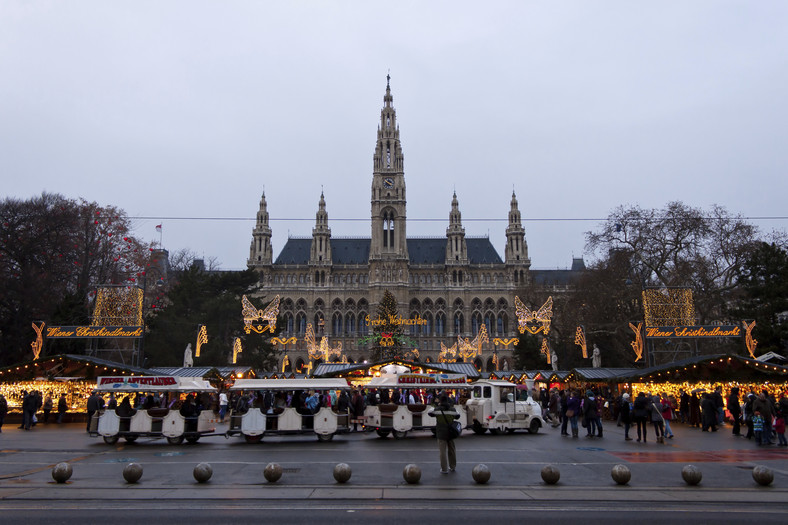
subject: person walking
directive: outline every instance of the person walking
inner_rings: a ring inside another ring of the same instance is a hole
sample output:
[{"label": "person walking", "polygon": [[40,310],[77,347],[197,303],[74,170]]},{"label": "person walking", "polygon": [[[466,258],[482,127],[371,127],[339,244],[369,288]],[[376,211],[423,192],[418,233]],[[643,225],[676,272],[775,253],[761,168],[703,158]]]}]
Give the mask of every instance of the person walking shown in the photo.
[{"label": "person walking", "polygon": [[671,439],[675,436],[672,431],[670,423],[674,418],[674,412],[671,401],[667,395],[664,393],[661,401],[662,407],[662,416],[664,425],[663,436]]},{"label": "person walking", "polygon": [[644,444],[647,440],[648,401],[644,392],[639,392],[633,404],[633,419],[637,427],[637,441],[640,442],[642,437]]},{"label": "person walking", "polygon": [[561,436],[567,436],[569,435],[567,431],[568,423],[567,410],[568,412],[568,397],[565,390],[560,390],[560,400],[561,422]]},{"label": "person walking", "polygon": [[53,408],[53,401],[51,396],[51,392],[48,392],[43,402],[42,408],[43,410],[43,415],[44,423],[48,423],[49,415]]},{"label": "person walking", "polygon": [[449,401],[448,397],[443,393],[439,399],[439,405],[428,414],[436,419],[436,436],[439,448],[440,470],[440,474],[447,474],[456,470],[456,449],[454,440],[457,436],[452,427],[454,421],[460,417]]},{"label": "person walking", "polygon": [[739,387],[733,387],[730,392],[727,402],[727,409],[731,416],[732,422],[733,424],[732,435],[736,436],[740,436],[741,406],[739,400]]},{"label": "person walking", "polygon": [[587,428],[587,433],[586,437],[603,437],[602,425],[596,398],[591,390],[587,390],[583,403],[583,413],[586,420]]},{"label": "person walking", "polygon": [[351,400],[351,406],[353,417],[352,421],[353,423],[353,431],[357,433],[359,422],[363,425],[364,417],[365,403],[364,396],[361,395],[358,390],[354,390]]},{"label": "person walking", "polygon": [[0,432],[2,432],[2,427],[4,423],[5,416],[7,415],[8,410],[8,406],[7,401],[4,396],[0,393]]},{"label": "person walking", "polygon": [[87,409],[87,416],[86,431],[90,433],[90,426],[93,415],[103,407],[104,403],[103,399],[99,395],[97,390],[93,390],[89,399],[88,397],[86,411]]},{"label": "person walking", "polygon": [[572,436],[573,438],[577,438],[579,433],[578,424],[578,417],[581,413],[581,401],[577,391],[573,390],[567,402],[567,407],[566,416],[569,420],[571,426]]},{"label": "person walking", "polygon": [[650,419],[655,429],[656,439],[657,443],[664,443],[664,422],[662,414],[663,406],[658,396],[654,395],[651,399],[650,412]]},{"label": "person walking", "polygon": [[226,415],[229,404],[228,396],[224,390],[219,395],[219,412],[220,422],[223,423]]},{"label": "person walking", "polygon": [[58,401],[58,414],[56,422],[58,424],[62,424],[64,416],[67,411],[68,405],[67,407],[66,394],[62,392]]},{"label": "person walking", "polygon": [[624,428],[625,441],[629,441],[633,439],[629,436],[629,432],[632,421],[632,406],[630,402],[630,396],[627,392],[621,396],[621,400],[619,404],[619,418]]},{"label": "person walking", "polygon": [[26,430],[30,430],[34,422],[33,422],[37,408],[37,398],[34,391],[25,395],[22,402],[23,418],[23,428]]},{"label": "person walking", "polygon": [[712,432],[717,432],[717,423],[718,413],[716,405],[713,398],[710,394],[704,394],[701,402],[702,418],[702,431],[707,432],[710,428]]}]

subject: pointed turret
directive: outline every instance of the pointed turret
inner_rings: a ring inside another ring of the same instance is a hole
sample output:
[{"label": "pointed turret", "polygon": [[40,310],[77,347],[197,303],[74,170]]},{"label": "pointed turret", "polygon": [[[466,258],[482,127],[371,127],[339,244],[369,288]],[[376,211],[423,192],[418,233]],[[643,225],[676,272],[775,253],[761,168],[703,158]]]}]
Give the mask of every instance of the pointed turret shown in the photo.
[{"label": "pointed turret", "polygon": [[326,211],[326,204],[322,190],[319,203],[319,208],[316,214],[316,223],[312,233],[312,241],[310,253],[310,265],[331,265],[331,250],[330,243],[331,231],[328,225],[328,215]]},{"label": "pointed turret", "polygon": [[273,257],[271,243],[272,231],[269,225],[269,215],[267,209],[267,204],[264,191],[263,192],[257,214],[255,226],[253,230],[253,236],[250,247],[250,256],[247,264],[249,268],[260,268],[272,265]]},{"label": "pointed turret", "polygon": [[514,283],[523,284],[527,281],[527,272],[530,267],[530,260],[528,257],[528,249],[525,237],[525,233],[522,223],[521,217],[515,192],[513,190],[510,209],[508,216],[510,220],[506,230],[507,243],[505,253],[505,263],[510,266],[513,272],[512,276]]},{"label": "pointed turret", "polygon": [[447,238],[446,257],[446,265],[468,265],[468,261],[467,246],[465,238],[465,230],[462,225],[457,196],[455,191],[452,197],[451,210],[449,217],[449,225],[446,231]]}]

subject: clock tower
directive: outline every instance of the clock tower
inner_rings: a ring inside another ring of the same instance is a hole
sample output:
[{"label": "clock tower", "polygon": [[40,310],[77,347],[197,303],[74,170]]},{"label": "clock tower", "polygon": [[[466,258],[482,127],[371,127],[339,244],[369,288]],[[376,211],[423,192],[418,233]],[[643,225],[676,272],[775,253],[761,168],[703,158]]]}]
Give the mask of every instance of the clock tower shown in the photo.
[{"label": "clock tower", "polygon": [[408,255],[406,239],[406,189],[404,177],[404,162],[399,133],[390,85],[390,77],[387,75],[387,85],[377,133],[377,140],[373,158],[373,176],[371,192],[371,241],[369,257],[370,265],[370,283],[390,288],[400,285],[406,286],[408,282]]}]

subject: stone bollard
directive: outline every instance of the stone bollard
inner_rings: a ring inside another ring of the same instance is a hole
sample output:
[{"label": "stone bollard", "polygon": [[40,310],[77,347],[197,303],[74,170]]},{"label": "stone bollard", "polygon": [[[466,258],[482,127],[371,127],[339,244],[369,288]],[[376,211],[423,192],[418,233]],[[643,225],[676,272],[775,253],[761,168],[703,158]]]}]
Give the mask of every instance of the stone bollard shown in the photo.
[{"label": "stone bollard", "polygon": [[352,472],[350,466],[345,463],[340,463],[335,466],[333,472],[334,479],[339,483],[346,483],[351,478]]},{"label": "stone bollard", "polygon": [[69,480],[72,475],[73,471],[71,464],[66,462],[61,462],[56,465],[52,470],[52,476],[54,480],[58,483],[65,483]]},{"label": "stone bollard", "polygon": [[702,479],[702,474],[701,470],[697,467],[693,465],[685,465],[682,469],[681,474],[683,479],[686,483],[688,485],[694,486],[699,484]]},{"label": "stone bollard", "polygon": [[283,473],[282,468],[279,464],[273,463],[269,463],[264,470],[264,476],[268,482],[272,483],[276,482],[281,478]]},{"label": "stone bollard", "polygon": [[477,464],[472,470],[472,476],[477,484],[486,484],[489,480],[491,476],[491,472],[488,466],[484,464]]},{"label": "stone bollard", "polygon": [[409,464],[404,467],[403,472],[403,476],[405,480],[408,484],[418,484],[420,480],[421,476],[421,469],[415,464]]},{"label": "stone bollard", "polygon": [[541,469],[541,476],[543,480],[546,484],[553,485],[559,481],[560,477],[560,470],[556,466],[552,465],[547,465]]},{"label": "stone bollard", "polygon": [[127,483],[132,484],[137,483],[142,476],[143,472],[142,466],[136,463],[130,463],[125,466],[123,472],[123,476]]},{"label": "stone bollard", "polygon": [[200,463],[193,469],[193,475],[195,479],[198,483],[205,483],[209,481],[212,476],[212,468],[210,464],[206,463]]},{"label": "stone bollard", "polygon": [[618,464],[613,467],[611,471],[611,475],[613,479],[617,484],[622,485],[626,485],[630,481],[631,477],[631,473],[630,469],[626,466],[622,464]]},{"label": "stone bollard", "polygon": [[774,474],[773,470],[765,466],[760,465],[755,467],[752,472],[753,479],[759,484],[763,486],[768,486],[773,482],[774,478]]}]

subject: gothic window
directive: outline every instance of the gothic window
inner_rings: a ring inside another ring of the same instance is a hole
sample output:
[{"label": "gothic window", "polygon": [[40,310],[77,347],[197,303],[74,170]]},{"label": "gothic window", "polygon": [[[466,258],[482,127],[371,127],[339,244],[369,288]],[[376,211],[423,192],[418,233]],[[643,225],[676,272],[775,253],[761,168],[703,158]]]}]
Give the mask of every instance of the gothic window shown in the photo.
[{"label": "gothic window", "polygon": [[288,313],[285,315],[286,327],[286,332],[288,335],[292,335],[294,328],[294,320],[292,314]]},{"label": "gothic window", "polygon": [[366,318],[367,316],[366,312],[359,312],[359,331],[361,336],[365,336],[368,335],[368,326]]},{"label": "gothic window", "polygon": [[334,336],[338,336],[342,335],[342,315],[339,313],[335,313],[332,318],[332,333]]},{"label": "gothic window", "polygon": [[387,142],[386,149],[386,167],[389,168],[391,167],[391,159],[390,142]]},{"label": "gothic window", "polygon": [[297,334],[301,336],[305,334],[306,328],[306,318],[304,312],[298,312],[296,318]]},{"label": "gothic window", "polygon": [[506,335],[507,329],[507,318],[506,314],[502,313],[498,315],[497,322],[497,334],[502,336]]},{"label": "gothic window", "polygon": [[472,316],[472,335],[475,336],[477,335],[480,328],[481,322],[481,315],[477,312],[475,312]]},{"label": "gothic window", "polygon": [[492,327],[493,326],[494,314],[490,312],[489,312],[485,315],[484,322],[487,333],[490,334],[494,333]]},{"label": "gothic window", "polygon": [[464,315],[460,312],[456,312],[454,318],[454,331],[455,335],[460,335],[464,330]]},{"label": "gothic window", "polygon": [[345,333],[348,335],[355,335],[356,328],[355,323],[355,316],[351,313],[347,315],[345,321]]},{"label": "gothic window", "polygon": [[423,327],[423,334],[428,336],[433,334],[433,321],[432,316],[430,313],[426,313],[423,319],[427,322],[426,323]]},{"label": "gothic window", "polygon": [[[410,325],[410,335],[414,337],[418,335],[418,331],[419,327],[418,325],[414,323],[414,324]],[[418,318],[418,314],[417,312],[413,312],[409,318],[414,319]]]},{"label": "gothic window", "polygon": [[390,128],[391,121],[390,120],[390,116],[387,115],[386,120],[386,127],[387,129]]},{"label": "gothic window", "polygon": [[445,315],[443,312],[439,312],[436,316],[435,322],[436,328],[435,332],[437,336],[445,336]]}]

